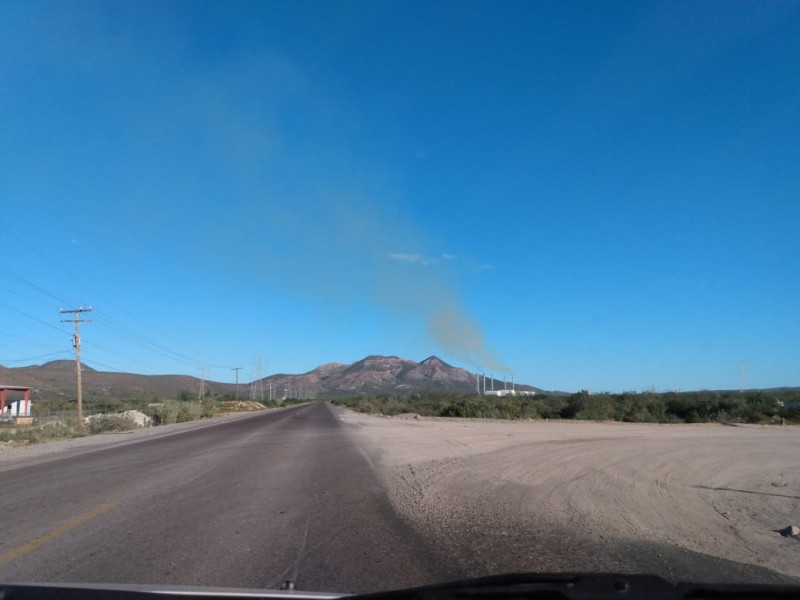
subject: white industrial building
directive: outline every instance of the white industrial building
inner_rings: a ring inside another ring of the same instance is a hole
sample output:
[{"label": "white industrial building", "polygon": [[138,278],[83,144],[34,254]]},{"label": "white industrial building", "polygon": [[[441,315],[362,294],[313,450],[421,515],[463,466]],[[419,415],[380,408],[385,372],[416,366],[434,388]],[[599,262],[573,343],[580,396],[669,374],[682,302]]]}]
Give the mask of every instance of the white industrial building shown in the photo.
[{"label": "white industrial building", "polygon": [[503,389],[501,390],[488,390],[483,392],[483,395],[500,397],[507,396],[534,396],[536,392],[534,391],[521,390],[509,389]]},{"label": "white industrial building", "polygon": [[503,389],[494,390],[494,384],[495,380],[493,376],[490,376],[490,389],[487,390],[487,386],[486,375],[476,373],[476,390],[479,395],[483,395],[500,397],[507,396],[534,396],[536,391],[516,390],[513,376],[512,376],[509,389],[509,383],[504,376],[503,385]]}]

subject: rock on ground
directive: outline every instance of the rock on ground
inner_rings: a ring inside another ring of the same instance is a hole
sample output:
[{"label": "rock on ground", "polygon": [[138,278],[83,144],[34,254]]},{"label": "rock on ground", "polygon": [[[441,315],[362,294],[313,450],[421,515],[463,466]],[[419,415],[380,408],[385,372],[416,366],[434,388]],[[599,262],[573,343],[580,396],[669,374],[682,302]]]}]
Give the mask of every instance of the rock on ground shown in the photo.
[{"label": "rock on ground", "polygon": [[98,414],[89,416],[84,419],[84,423],[88,424],[97,419],[108,417],[115,417],[129,420],[134,422],[139,427],[150,427],[152,424],[152,418],[138,410],[127,410],[120,413],[102,414]]}]

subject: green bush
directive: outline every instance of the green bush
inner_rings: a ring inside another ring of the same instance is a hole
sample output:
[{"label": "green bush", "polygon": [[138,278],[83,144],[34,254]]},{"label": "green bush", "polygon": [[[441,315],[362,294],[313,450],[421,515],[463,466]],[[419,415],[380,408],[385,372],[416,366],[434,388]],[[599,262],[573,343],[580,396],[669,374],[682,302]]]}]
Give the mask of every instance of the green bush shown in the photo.
[{"label": "green bush", "polygon": [[116,431],[128,431],[140,428],[134,420],[117,415],[102,415],[90,420],[86,427],[89,433],[93,434]]},{"label": "green bush", "polygon": [[68,424],[60,421],[53,421],[51,422],[46,422],[38,426],[46,437],[50,439],[59,438],[68,438],[75,437],[77,430],[75,425],[71,423]]},{"label": "green bush", "polygon": [[217,413],[217,403],[210,399],[205,399],[200,402],[201,409],[200,412],[201,414],[201,418],[209,418],[214,417]]},{"label": "green bush", "polygon": [[177,416],[177,423],[198,420],[203,416],[203,408],[201,402],[180,402],[179,404]]},{"label": "green bush", "polygon": [[215,416],[217,412],[217,404],[214,400],[208,399],[200,401],[195,400],[185,401],[167,400],[160,403],[150,404],[147,408],[147,412],[153,420],[153,425],[157,426],[192,421]]},{"label": "green bush", "polygon": [[373,403],[365,399],[360,399],[354,408],[358,411],[370,414],[375,414],[380,412]]},{"label": "green bush", "polygon": [[424,416],[443,416],[447,417],[521,419],[554,418],[664,423],[734,422],[773,423],[783,418],[790,422],[800,422],[800,391],[790,390],[737,392],[733,391],[714,392],[710,391],[657,393],[653,392],[635,392],[591,394],[585,390],[572,395],[538,394],[534,397],[524,396],[508,396],[502,397],[426,392],[405,396],[378,395],[347,399],[337,399],[332,402],[361,412],[391,415],[403,413],[417,413]]},{"label": "green bush", "polygon": [[153,420],[153,425],[157,426],[176,423],[178,418],[179,408],[178,402],[170,400],[150,406],[150,415]]}]

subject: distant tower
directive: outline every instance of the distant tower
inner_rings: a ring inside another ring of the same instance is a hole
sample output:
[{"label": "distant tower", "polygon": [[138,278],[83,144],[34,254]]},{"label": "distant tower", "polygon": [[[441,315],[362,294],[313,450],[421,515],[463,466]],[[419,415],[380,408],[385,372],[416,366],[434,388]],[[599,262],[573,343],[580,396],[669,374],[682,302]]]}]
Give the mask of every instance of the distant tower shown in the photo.
[{"label": "distant tower", "polygon": [[746,383],[746,368],[744,362],[739,362],[739,372],[740,392],[744,392],[747,388]]},{"label": "distant tower", "polygon": [[259,355],[254,361],[253,374],[253,378],[250,389],[250,400],[255,401],[257,400],[263,402],[264,398],[262,362],[262,356]]},{"label": "distant tower", "polygon": [[199,378],[200,380],[199,385],[198,400],[202,400],[205,396],[205,382],[207,369],[204,365],[198,369],[199,373]]}]

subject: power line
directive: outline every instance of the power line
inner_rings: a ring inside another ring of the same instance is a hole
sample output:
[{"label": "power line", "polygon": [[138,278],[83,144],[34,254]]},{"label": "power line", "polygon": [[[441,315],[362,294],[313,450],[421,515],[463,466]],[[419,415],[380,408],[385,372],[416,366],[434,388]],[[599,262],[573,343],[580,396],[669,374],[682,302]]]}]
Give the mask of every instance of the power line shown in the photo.
[{"label": "power line", "polygon": [[[118,361],[114,361],[121,370],[129,370],[133,367],[137,367],[149,370],[154,368],[155,364],[140,360],[119,352],[104,345],[92,341],[90,342],[84,342],[84,347],[89,350],[96,349],[100,350],[106,354],[100,355],[107,359],[110,356],[117,357]],[[98,363],[93,355],[90,359],[86,360],[93,365]]]},{"label": "power line", "polygon": [[53,343],[45,343],[28,338],[9,331],[0,331],[0,337],[4,339],[8,338],[17,340],[26,344],[31,345],[38,346],[46,348],[52,347]]},{"label": "power line", "polygon": [[215,368],[227,368],[226,365],[211,364],[207,362],[171,349],[160,343],[151,339],[114,318],[106,313],[101,313],[101,321],[109,330],[139,346],[144,349],[174,361],[189,364],[195,364],[200,363]]},{"label": "power line", "polygon": [[[227,365],[213,364],[206,360],[191,356],[174,349],[159,341],[142,333],[141,328],[135,329],[105,311],[96,311],[94,315],[95,324],[132,344],[169,360],[186,365],[204,364],[213,368],[225,369]],[[59,272],[100,298],[105,299],[108,306],[114,307],[131,320],[167,339],[163,332],[143,321],[136,315],[129,312],[99,291],[88,285],[62,265],[48,257],[38,249],[0,224],[0,229],[6,232],[8,236],[16,240]],[[19,286],[27,288],[61,304],[80,304],[77,300],[57,292],[19,275],[6,268],[0,267],[0,278]],[[61,330],[40,319],[6,303],[1,304],[27,318],[58,331]],[[44,299],[22,294],[18,291],[12,291],[18,297],[24,297],[30,300],[46,303]],[[171,339],[171,343],[178,343]]]},{"label": "power line", "polygon": [[60,350],[60,351],[34,356],[23,358],[8,359],[4,359],[0,358],[0,363],[10,363],[25,362],[58,356],[61,355],[66,355],[70,354],[68,350]]},{"label": "power line", "polygon": [[62,266],[53,261],[45,255],[36,247],[17,235],[15,232],[1,225],[0,228],[5,231],[6,235],[17,240],[17,242],[26,247],[32,252],[37,255],[43,260],[60,271],[69,278],[80,283],[80,281],[74,274],[70,273]]},{"label": "power line", "polygon": [[19,309],[7,304],[3,302],[0,302],[0,306],[3,306],[10,310],[15,312],[44,326],[59,332],[59,333],[63,333],[63,331],[57,327],[23,311]]},{"label": "power line", "polygon": [[5,272],[2,276],[6,280],[28,288],[61,303],[71,303],[75,302],[75,299],[59,294],[25,278],[7,270]]},{"label": "power line", "polygon": [[[152,352],[174,361],[189,364],[195,364],[199,363],[218,368],[226,368],[226,366],[211,364],[207,361],[198,359],[173,350],[133,329],[103,311],[99,311],[95,318],[96,323],[103,322],[110,328],[117,327],[118,332],[125,332],[129,340]],[[68,270],[46,256],[44,254],[8,229],[0,225],[0,229],[7,232],[9,236],[15,239],[57,270],[90,291],[96,296],[106,300],[107,305],[114,306],[132,320],[136,321],[146,328],[157,331],[154,327],[146,323],[120,306],[97,290],[86,284]],[[61,303],[78,303],[75,299],[59,294],[25,278],[12,273],[7,270],[4,278],[26,286]],[[37,319],[26,314],[28,318]],[[157,332],[163,336],[162,331]]]}]

